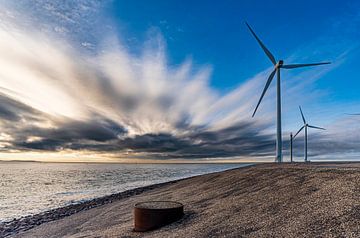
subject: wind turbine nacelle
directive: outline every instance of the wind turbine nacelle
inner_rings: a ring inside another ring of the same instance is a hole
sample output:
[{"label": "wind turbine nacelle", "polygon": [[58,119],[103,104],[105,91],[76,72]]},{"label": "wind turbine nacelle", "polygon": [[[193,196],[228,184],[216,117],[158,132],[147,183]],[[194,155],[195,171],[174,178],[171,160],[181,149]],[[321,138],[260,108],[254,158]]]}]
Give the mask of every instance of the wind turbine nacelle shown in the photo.
[{"label": "wind turbine nacelle", "polygon": [[279,67],[283,66],[284,61],[283,60],[279,60],[276,65],[275,67],[277,68],[281,68]]}]

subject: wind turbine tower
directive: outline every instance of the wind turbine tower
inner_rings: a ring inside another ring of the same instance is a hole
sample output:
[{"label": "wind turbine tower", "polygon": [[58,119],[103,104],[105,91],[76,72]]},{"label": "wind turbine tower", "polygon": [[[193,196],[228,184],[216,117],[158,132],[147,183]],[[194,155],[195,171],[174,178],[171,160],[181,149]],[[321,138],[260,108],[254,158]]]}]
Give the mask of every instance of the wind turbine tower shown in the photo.
[{"label": "wind turbine tower", "polygon": [[322,130],[326,130],[323,128],[319,127],[310,125],[307,123],[302,111],[301,107],[299,106],[300,111],[304,125],[302,126],[294,136],[293,138],[294,138],[304,129],[305,134],[304,139],[304,161],[307,162],[308,162],[308,158],[307,154],[308,150],[308,128],[318,129]]},{"label": "wind turbine tower", "polygon": [[294,134],[290,133],[290,161],[292,164],[293,160],[293,135]]},{"label": "wind turbine tower", "polygon": [[310,66],[315,66],[319,65],[330,64],[330,62],[315,63],[305,64],[289,64],[285,65],[283,60],[276,61],[275,57],[273,55],[266,47],[263,43],[258,37],[249,25],[248,23],[245,23],[250,31],[257,41],[265,53],[272,63],[274,67],[273,71],[270,74],[268,78],[262,93],[252,116],[253,118],[262,100],[276,73],[277,77],[276,94],[276,108],[277,112],[276,115],[277,121],[276,126],[277,124],[276,143],[276,156],[275,161],[282,162],[282,139],[281,116],[281,86],[280,73],[280,69],[291,69]]}]

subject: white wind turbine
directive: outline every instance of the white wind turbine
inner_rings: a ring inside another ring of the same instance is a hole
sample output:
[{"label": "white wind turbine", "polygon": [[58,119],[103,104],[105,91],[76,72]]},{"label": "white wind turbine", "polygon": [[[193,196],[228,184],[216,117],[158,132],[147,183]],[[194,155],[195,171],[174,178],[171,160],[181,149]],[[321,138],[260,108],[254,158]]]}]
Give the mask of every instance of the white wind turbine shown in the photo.
[{"label": "white wind turbine", "polygon": [[276,149],[276,156],[275,161],[282,162],[282,139],[281,118],[281,94],[280,73],[280,69],[290,69],[311,66],[315,66],[319,65],[330,64],[330,62],[315,63],[305,64],[289,64],[285,65],[283,60],[276,61],[275,57],[271,53],[257,36],[250,26],[246,23],[247,26],[265,53],[273,64],[274,68],[268,78],[262,93],[252,116],[253,118],[267,90],[270,85],[276,72],[277,76],[277,126]]},{"label": "white wind turbine", "polygon": [[290,161],[292,164],[293,160],[293,140],[294,138],[292,132],[290,134]]},{"label": "white wind turbine", "polygon": [[305,129],[304,144],[304,161],[307,162],[308,162],[307,158],[308,142],[308,128],[318,129],[325,130],[325,129],[320,127],[309,125],[306,121],[302,111],[301,107],[299,106],[300,111],[304,125],[301,127],[293,137],[293,139],[304,129]]}]

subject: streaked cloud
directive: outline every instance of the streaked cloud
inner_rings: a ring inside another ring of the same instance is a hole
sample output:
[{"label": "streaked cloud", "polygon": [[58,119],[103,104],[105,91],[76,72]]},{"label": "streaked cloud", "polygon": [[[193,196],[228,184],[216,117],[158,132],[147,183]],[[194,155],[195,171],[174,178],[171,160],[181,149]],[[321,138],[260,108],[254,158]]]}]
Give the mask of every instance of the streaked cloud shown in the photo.
[{"label": "streaked cloud", "polygon": [[[275,146],[273,132],[274,112],[274,90],[270,90],[255,119],[250,117],[265,82],[269,68],[257,74],[226,94],[222,94],[210,86],[211,66],[197,67],[189,59],[176,66],[168,64],[166,52],[166,44],[160,34],[155,31],[144,45],[141,54],[131,53],[113,32],[111,24],[106,26],[105,35],[89,30],[92,25],[97,25],[94,19],[102,17],[99,11],[103,5],[96,1],[76,1],[66,4],[50,1],[36,1],[30,6],[27,1],[19,1],[18,5],[7,1],[1,7],[0,48],[0,128],[0,151],[5,152],[17,152],[36,151],[53,152],[76,151],[91,152],[119,157],[178,159],[265,156],[270,156]],[[306,94],[310,100],[319,96],[319,92],[311,93],[305,92],[306,86],[339,65],[335,64],[327,68],[318,68],[292,75],[292,82],[287,81],[284,96],[289,103],[285,102],[285,110],[297,103],[296,97]],[[91,33],[85,38],[87,28]],[[322,143],[323,149],[330,143]],[[29,13],[25,14],[25,8]]]}]

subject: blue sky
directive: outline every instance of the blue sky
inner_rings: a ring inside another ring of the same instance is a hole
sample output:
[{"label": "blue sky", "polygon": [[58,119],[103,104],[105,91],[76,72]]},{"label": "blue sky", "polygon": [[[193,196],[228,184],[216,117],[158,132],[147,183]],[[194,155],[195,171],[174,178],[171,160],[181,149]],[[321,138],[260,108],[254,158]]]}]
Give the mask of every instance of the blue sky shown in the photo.
[{"label": "blue sky", "polygon": [[[358,144],[360,139],[356,132],[360,125],[360,119],[345,113],[360,112],[359,75],[357,68],[360,54],[359,41],[360,3],[354,1],[301,1],[216,1],[105,1],[85,0],[60,2],[48,0],[18,1],[2,0],[0,4],[0,102],[0,152],[1,158],[10,159],[28,158],[41,159],[48,157],[76,159],[121,161],[129,159],[155,159],[272,160],[275,141],[275,111],[274,82],[267,92],[255,118],[251,116],[271,69],[271,64],[245,25],[246,20],[274,55],[288,63],[308,63],[331,60],[331,65],[286,71],[282,70],[282,92],[284,153],[288,152],[287,138],[290,132],[295,132],[302,125],[297,105],[302,105],[305,115],[312,124],[327,127],[327,132],[311,132],[311,155],[320,159],[337,158],[346,152],[351,159],[359,156]],[[295,145],[297,158],[302,156],[301,135]]]},{"label": "blue sky", "polygon": [[[302,1],[298,2],[280,1],[225,1],[217,2],[199,1],[188,3],[181,1],[158,1],[154,4],[150,4],[146,1],[137,1],[130,3],[126,1],[116,1],[108,6],[107,11],[119,27],[119,37],[125,40],[128,47],[136,53],[138,49],[142,49],[144,43],[153,32],[161,34],[166,44],[169,64],[180,64],[187,58],[191,58],[195,65],[201,66],[208,65],[213,69],[209,84],[222,93],[226,93],[234,89],[259,72],[269,67],[270,63],[243,23],[248,21],[266,45],[278,59],[294,58],[294,63],[326,61],[332,61],[335,66],[330,66],[331,70],[309,85],[308,91],[318,91],[320,96],[308,106],[310,113],[327,109],[321,119],[322,123],[331,122],[348,111],[360,111],[359,76],[356,69],[360,54],[359,44],[360,4],[356,1],[326,1]],[[292,116],[285,125],[293,126],[298,116],[297,107],[293,107]],[[297,69],[292,74],[300,73],[307,70]],[[291,80],[290,77],[283,80]]]},{"label": "blue sky", "polygon": [[[170,63],[179,64],[187,57],[191,57],[195,63],[200,65],[209,64],[213,69],[211,84],[215,87],[225,92],[232,89],[257,72],[269,66],[269,62],[244,25],[244,21],[248,21],[276,57],[285,59],[297,51],[306,48],[298,57],[309,57],[307,61],[326,60],[335,61],[338,54],[348,49],[354,51],[360,34],[356,28],[359,24],[359,14],[360,4],[356,1],[327,1],[300,1],[296,3],[288,1],[223,1],[219,2],[199,1],[188,3],[181,1],[156,1],[156,4],[151,4],[147,1],[135,1],[131,3],[127,1],[115,1],[108,9],[109,13],[120,26],[120,35],[127,38],[129,47],[133,48],[146,40],[149,29],[154,28],[162,33],[167,45]],[[354,67],[358,58],[359,50],[355,51],[349,55],[340,69],[335,70],[322,78],[317,86],[332,90],[338,101],[358,100],[357,89],[359,85]],[[346,87],[343,80],[353,83],[354,87]],[[313,59],[311,51],[317,51],[318,47],[320,52]],[[325,49],[322,45],[327,41],[332,44]]]}]

